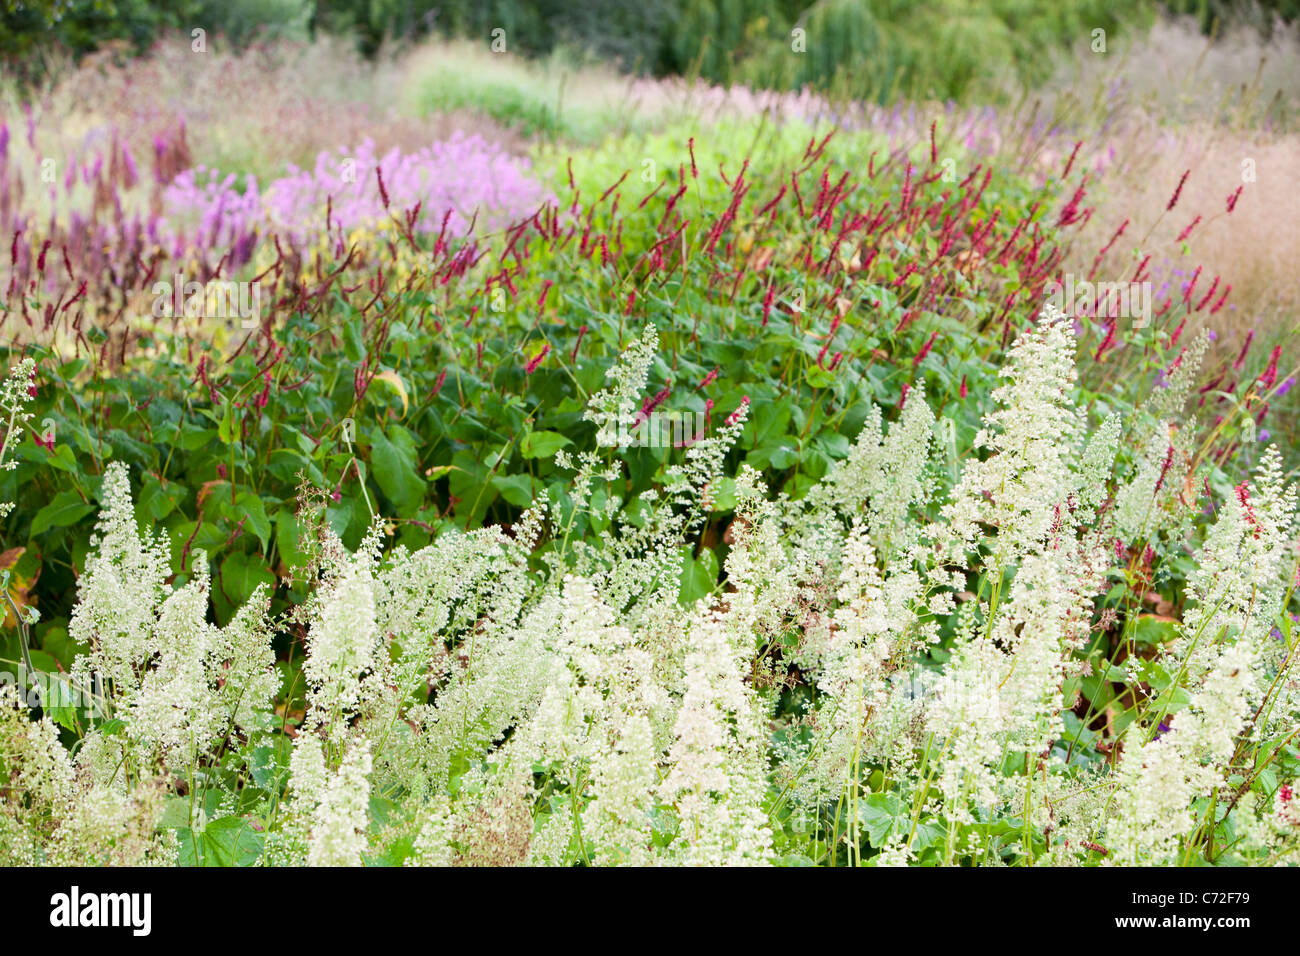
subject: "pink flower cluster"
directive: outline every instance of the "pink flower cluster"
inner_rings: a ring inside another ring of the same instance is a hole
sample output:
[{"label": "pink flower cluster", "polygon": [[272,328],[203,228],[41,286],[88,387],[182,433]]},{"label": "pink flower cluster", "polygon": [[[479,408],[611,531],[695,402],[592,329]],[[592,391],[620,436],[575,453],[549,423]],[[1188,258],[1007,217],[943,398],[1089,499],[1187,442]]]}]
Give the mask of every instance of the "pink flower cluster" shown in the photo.
[{"label": "pink flower cluster", "polygon": [[530,176],[528,162],[511,156],[479,137],[457,133],[447,140],[405,155],[396,148],[379,157],[373,142],[367,139],[354,152],[320,153],[312,171],[291,168],[288,175],[270,184],[263,197],[272,229],[300,240],[325,228],[328,211],[331,229],[348,229],[381,222],[419,208],[415,232],[440,232],[446,217],[448,235],[465,235],[472,225],[480,232],[502,226],[532,212],[551,196]]}]

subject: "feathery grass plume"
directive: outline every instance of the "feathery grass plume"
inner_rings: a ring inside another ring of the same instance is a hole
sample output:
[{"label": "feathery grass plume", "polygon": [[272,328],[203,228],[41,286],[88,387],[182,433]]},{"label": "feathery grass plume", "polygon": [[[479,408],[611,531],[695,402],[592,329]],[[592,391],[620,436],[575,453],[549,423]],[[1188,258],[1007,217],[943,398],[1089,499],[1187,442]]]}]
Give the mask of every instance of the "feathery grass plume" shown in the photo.
[{"label": "feathery grass plume", "polygon": [[1121,428],[1121,418],[1117,413],[1106,418],[1089,440],[1077,468],[1071,509],[1075,521],[1081,526],[1088,527],[1097,519],[1097,510],[1106,497],[1108,485],[1114,466]]},{"label": "feathery grass plume", "polygon": [[989,524],[998,530],[991,544],[999,569],[1014,565],[1020,556],[1035,550],[1047,539],[1054,520],[1054,506],[1063,503],[1070,489],[1069,463],[1082,421],[1069,396],[1076,377],[1074,335],[1069,319],[1049,302],[1035,325],[1018,335],[999,374],[1010,381],[993,390],[992,398],[1000,407],[983,417],[985,427],[976,435],[975,448],[988,447],[988,459],[967,458],[957,486],[943,512],[958,540],[969,547],[980,535],[978,524]]},{"label": "feathery grass plume", "polygon": [[1295,537],[1297,533],[1297,488],[1284,482],[1281,457],[1275,446],[1269,446],[1256,468],[1254,482],[1244,482],[1235,489],[1234,499],[1219,506],[1218,519],[1207,533],[1187,582],[1188,601],[1179,635],[1168,651],[1193,682],[1211,666],[1214,644],[1230,639],[1276,662],[1270,648],[1270,630],[1289,596],[1295,564]]},{"label": "feathery grass plume", "polygon": [[701,606],[688,628],[689,649],[685,659],[686,690],[673,729],[673,740],[667,756],[667,774],[657,790],[661,799],[673,805],[680,819],[680,844],[675,840],[673,858],[688,865],[752,865],[770,862],[772,834],[761,803],[765,790],[766,749],[758,703],[744,678],[742,663],[749,653],[746,633],[737,634],[724,613]]},{"label": "feathery grass plume", "polygon": [[457,682],[471,675],[473,667],[459,667],[457,661],[466,653],[471,663],[486,659],[491,648],[507,637],[535,588],[529,579],[527,558],[538,537],[545,504],[529,511],[516,527],[513,541],[497,528],[477,529],[471,532],[447,531],[436,543],[411,554],[399,547],[387,558],[375,581],[376,627],[381,640],[372,669],[363,680],[361,710],[363,722],[375,743],[374,778],[376,785],[410,788],[420,779],[417,735],[408,721],[414,709],[426,703],[432,687],[443,698]]},{"label": "feathery grass plume", "polygon": [[[73,684],[88,694],[103,718],[119,717],[125,724],[125,739],[90,744],[87,759],[101,753],[99,743],[128,761],[113,771],[119,782],[163,766],[184,771],[203,759],[232,729],[251,730],[260,725],[279,687],[266,612],[270,595],[261,587],[223,629],[207,622],[210,584],[205,554],[195,553],[193,579],[175,591],[164,582],[170,574],[167,546],[161,535],[152,538],[138,534],[126,466],[116,461],[105,471],[103,497],[105,505],[68,629],[73,639],[90,647],[74,661],[71,672]],[[88,742],[104,733],[99,728],[89,731]]]},{"label": "feathery grass plume", "polygon": [[[1203,329],[1192,342],[1180,353],[1175,365],[1163,377],[1163,387],[1154,388],[1139,408],[1139,419],[1148,422],[1158,422],[1179,416],[1183,413],[1188,398],[1197,379],[1203,360],[1211,341],[1209,329]],[[1139,430],[1139,437],[1145,437],[1147,433]]]},{"label": "feathery grass plume", "polygon": [[[1174,689],[1186,687],[1191,696],[1185,708],[1177,711],[1169,691],[1153,702],[1154,720],[1173,725],[1167,733],[1157,734],[1149,722],[1135,722],[1128,730],[1114,798],[1115,815],[1106,831],[1116,850],[1115,862],[1174,863],[1197,828],[1196,800],[1226,788],[1232,760],[1239,755],[1238,741],[1244,734],[1255,740],[1281,729],[1293,729],[1300,716],[1295,695],[1274,695],[1287,684],[1280,673],[1291,652],[1279,656],[1270,638],[1271,627],[1289,595],[1297,521],[1295,488],[1284,483],[1278,449],[1269,447],[1257,468],[1255,480],[1238,486],[1235,501],[1224,503],[1197,556],[1197,566],[1188,579],[1189,602],[1177,639],[1168,646],[1159,660]],[[1261,703],[1261,687],[1272,700],[1271,708]]]},{"label": "feathery grass plume", "polygon": [[425,796],[446,790],[456,763],[480,760],[505,738],[508,732],[539,707],[557,665],[552,649],[562,620],[562,596],[552,587],[539,593],[520,621],[495,635],[492,629],[476,630],[472,639],[458,648],[451,668],[432,702],[412,704],[404,718],[416,728],[398,778],[413,792]]},{"label": "feathery grass plume", "polygon": [[374,574],[378,560],[382,527],[376,519],[357,554],[327,563],[324,579],[309,608],[311,623],[307,635],[307,654],[303,667],[308,689],[308,711],[306,728],[312,732],[323,730],[330,741],[342,740],[349,720],[361,705],[363,675],[378,666],[379,632],[376,622]]},{"label": "feathery grass plume", "polygon": [[641,397],[645,390],[650,368],[653,364],[658,346],[658,335],[654,325],[646,324],[640,337],[633,340],[606,373],[606,378],[613,384],[591,396],[583,420],[593,422],[598,426],[597,444],[601,446],[617,446],[626,431],[636,424]]},{"label": "feathery grass plume", "polygon": [[128,706],[139,688],[150,652],[150,639],[156,625],[159,606],[166,597],[165,579],[170,575],[168,547],[162,535],[142,537],[137,531],[126,464],[112,461],[105,472],[101,497],[103,503],[85,572],[78,583],[78,600],[69,625],[69,634],[77,643],[89,645],[91,652],[76,659],[72,674],[83,687],[103,686],[106,690],[105,705],[108,716],[114,716],[123,704]]},{"label": "feathery grass plume", "polygon": [[833,510],[849,521],[863,509],[875,547],[886,556],[908,551],[919,541],[920,529],[913,516],[929,502],[936,484],[929,468],[935,418],[924,396],[923,385],[910,392],[898,421],[884,434],[881,409],[872,403],[865,422],[846,460],[837,464],[820,484],[809,493],[807,510],[814,515]]},{"label": "feathery grass plume", "polygon": [[851,817],[863,796],[863,769],[868,765],[907,761],[906,750],[914,745],[910,729],[916,714],[912,669],[918,654],[938,640],[938,625],[933,612],[951,612],[951,593],[943,592],[937,601],[928,601],[926,580],[916,567],[899,562],[881,571],[867,528],[859,526],[850,531],[844,550],[835,595],[839,606],[833,611],[829,628],[812,640],[798,659],[815,673],[821,700],[813,715],[820,735],[808,752],[806,776],[793,787],[797,799],[806,802],[820,793],[847,799]]},{"label": "feathery grass plume", "polygon": [[347,742],[343,757],[337,770],[328,774],[326,780],[317,779],[312,782],[318,802],[312,813],[312,820],[308,843],[307,864],[311,866],[361,866],[363,854],[369,847],[367,838],[370,789],[368,778],[371,770],[370,744],[363,736]]},{"label": "feathery grass plume", "polygon": [[1176,863],[1182,842],[1197,826],[1192,802],[1225,786],[1225,765],[1233,753],[1234,738],[1242,731],[1256,687],[1252,670],[1252,653],[1247,646],[1235,643],[1214,652],[1210,668],[1185,709],[1179,712],[1171,730],[1157,739],[1145,739],[1146,728],[1131,729],[1117,777],[1113,816],[1105,830],[1113,855],[1107,861],[1122,865]]},{"label": "feathery grass plume", "polygon": [[162,806],[163,789],[153,780],[143,781],[128,793],[121,787],[104,785],[79,771],[60,741],[58,728],[47,716],[35,722],[13,686],[0,684],[0,778],[6,782],[0,805],[0,861],[7,865],[85,866],[122,865],[174,865],[177,857],[173,832],[157,832]]},{"label": "feathery grass plume", "polygon": [[[0,416],[4,421],[4,431],[0,438],[0,469],[11,471],[18,466],[16,461],[7,461],[9,450],[22,440],[22,427],[33,417],[26,409],[35,393],[35,361],[27,356],[11,369],[0,393]],[[6,517],[14,507],[13,502],[0,502],[0,519]]]},{"label": "feathery grass plume", "polygon": [[75,768],[59,741],[58,728],[47,718],[37,721],[30,720],[27,704],[12,685],[0,683],[0,778],[5,781],[4,796],[0,800],[0,863],[7,865],[38,865],[45,854],[45,844],[57,829],[73,797]]},{"label": "feathery grass plume", "polygon": [[944,814],[958,825],[975,821],[977,808],[986,815],[1000,808],[1017,786],[1003,777],[1003,766],[1009,754],[1042,759],[1062,730],[1062,684],[1076,672],[1072,657],[1087,633],[1092,596],[1107,567],[1105,552],[1063,547],[1025,556],[1015,577],[1009,597],[983,631],[973,630],[960,637],[951,660],[935,687],[926,718],[927,729],[934,735],[939,787],[945,796]]},{"label": "feathery grass plume", "polygon": [[1141,450],[1131,478],[1120,486],[1115,496],[1113,522],[1122,541],[1137,544],[1154,541],[1185,524],[1188,508],[1178,499],[1188,475],[1187,466],[1188,459],[1183,450],[1183,431],[1169,422],[1161,422]]},{"label": "feathery grass plume", "polygon": [[[590,582],[570,574],[563,582],[559,626],[554,634],[549,683],[536,709],[499,752],[498,764],[517,777],[518,786],[531,790],[537,766],[547,766],[555,784],[569,794],[569,813],[577,827],[579,853],[586,862],[649,862],[649,812],[656,807],[652,789],[659,779],[654,771],[672,719],[672,703],[666,690],[657,683],[654,660],[599,596]],[[592,799],[584,804],[579,797],[587,780],[593,784]]]},{"label": "feathery grass plume", "polygon": [[625,713],[613,729],[612,744],[596,754],[591,769],[592,799],[583,814],[582,831],[594,848],[591,854],[596,861],[633,865],[647,865],[654,861],[651,811],[656,809],[654,792],[659,779],[656,772],[660,754],[649,717],[643,713]]},{"label": "feathery grass plume", "polygon": [[257,715],[268,711],[281,681],[274,668],[274,655],[264,613],[270,601],[263,585],[223,630],[205,621],[209,602],[209,581],[205,555],[199,552],[194,580],[169,595],[158,610],[157,622],[147,646],[151,661],[126,716],[128,734],[136,746],[135,759],[146,759],[157,751],[166,767],[187,767],[209,752],[222,737],[235,728],[251,729],[259,723]]}]

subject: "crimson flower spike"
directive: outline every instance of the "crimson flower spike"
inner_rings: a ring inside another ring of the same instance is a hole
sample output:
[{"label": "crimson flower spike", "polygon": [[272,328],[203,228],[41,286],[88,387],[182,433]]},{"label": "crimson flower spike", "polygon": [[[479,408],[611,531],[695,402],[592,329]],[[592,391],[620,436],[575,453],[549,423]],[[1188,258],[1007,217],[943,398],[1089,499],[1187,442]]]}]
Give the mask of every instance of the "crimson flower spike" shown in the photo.
[{"label": "crimson flower spike", "polygon": [[1184,303],[1190,303],[1192,292],[1198,280],[1204,266],[1198,265],[1191,278],[1183,294],[1183,299]]},{"label": "crimson flower spike", "polygon": [[1175,347],[1184,329],[1186,321],[1186,316],[1179,322],[1172,335],[1170,341],[1170,347]]},{"label": "crimson flower spike", "polygon": [[1221,310],[1232,288],[1229,283],[1225,288],[1222,294],[1210,311],[1209,315],[1214,315],[1220,310]]},{"label": "crimson flower spike", "polygon": [[1251,329],[1237,358],[1233,364],[1233,368],[1240,370],[1243,364],[1255,336],[1255,330]]},{"label": "crimson flower spike", "polygon": [[1082,144],[1082,140],[1078,140],[1075,145],[1062,175],[1062,179],[1068,178]]},{"label": "crimson flower spike", "polygon": [[1113,321],[1109,324],[1107,333],[1103,340],[1099,345],[1094,355],[1094,360],[1099,361],[1107,350],[1114,344],[1116,333],[1117,323]]},{"label": "crimson flower spike", "polygon": [[1174,209],[1180,197],[1184,185],[1189,175],[1190,169],[1183,173],[1175,190],[1166,207],[1166,212]]},{"label": "crimson flower spike", "polygon": [[1175,242],[1181,242],[1186,239],[1201,220],[1201,216],[1197,215],[1193,220],[1176,238]]},{"label": "crimson flower spike", "polygon": [[1157,483],[1154,490],[1154,494],[1158,495],[1165,481],[1172,464],[1174,455],[1174,447],[1170,444],[1167,451]]},{"label": "crimson flower spike", "polygon": [[750,402],[749,395],[743,396],[740,404],[726,420],[726,425],[730,426],[736,423],[742,417]]},{"label": "crimson flower spike", "polygon": [[1198,312],[1208,304],[1217,290],[1220,280],[1220,276],[1216,275],[1209,289],[1205,295],[1195,307],[1192,311]]},{"label": "crimson flower spike", "polygon": [[578,352],[583,338],[588,331],[588,326],[584,323],[580,329],[570,357],[570,362],[576,362]]},{"label": "crimson flower spike", "polygon": [[1281,352],[1281,346],[1277,345],[1272,351],[1268,365],[1264,373],[1260,376],[1259,383],[1263,390],[1268,390],[1274,385],[1277,379],[1278,371],[1278,364]]},{"label": "crimson flower spike", "polygon": [[935,330],[914,358],[912,362],[914,368],[920,365],[928,355],[932,349],[940,331]]},{"label": "crimson flower spike", "polygon": [[529,375],[533,374],[541,363],[550,350],[550,343],[545,343],[539,353],[527,362],[525,366],[525,372]]},{"label": "crimson flower spike", "polygon": [[1226,207],[1228,213],[1232,213],[1243,191],[1244,187],[1239,185],[1236,190],[1227,198]]}]

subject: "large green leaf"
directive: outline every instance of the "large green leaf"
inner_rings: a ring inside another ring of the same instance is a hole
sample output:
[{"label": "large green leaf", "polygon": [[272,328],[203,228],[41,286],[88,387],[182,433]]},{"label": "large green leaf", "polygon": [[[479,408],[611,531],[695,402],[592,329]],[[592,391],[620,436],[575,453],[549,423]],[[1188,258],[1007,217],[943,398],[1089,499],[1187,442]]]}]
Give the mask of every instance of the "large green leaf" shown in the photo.
[{"label": "large green leaf", "polygon": [[176,828],[179,851],[179,861],[182,866],[247,866],[256,863],[261,854],[264,843],[263,835],[255,830],[247,819],[235,816],[227,816],[209,823],[198,833],[188,827]]},{"label": "large green leaf", "polygon": [[59,493],[37,512],[32,521],[31,534],[38,535],[52,528],[72,525],[94,510],[94,506],[85,502],[76,491],[66,490]]},{"label": "large green leaf", "polygon": [[521,454],[526,459],[548,459],[554,456],[557,451],[566,446],[572,444],[571,440],[558,432],[550,431],[530,431],[525,433],[521,442]]},{"label": "large green leaf", "polygon": [[236,551],[227,555],[220,565],[220,586],[214,595],[214,601],[219,612],[219,619],[223,624],[230,619],[236,609],[242,606],[261,583],[274,586],[276,578],[259,555],[251,555],[241,551]]},{"label": "large green leaf", "polygon": [[412,436],[406,429],[399,425],[391,425],[387,434],[377,429],[372,433],[371,454],[371,470],[374,478],[385,495],[398,510],[399,514],[411,514],[421,506],[425,491],[425,482],[418,472],[417,457]]},{"label": "large green leaf", "polygon": [[692,557],[687,550],[682,560],[679,601],[683,604],[688,605],[710,593],[716,585],[719,571],[718,559],[712,550],[702,549],[698,556]]}]

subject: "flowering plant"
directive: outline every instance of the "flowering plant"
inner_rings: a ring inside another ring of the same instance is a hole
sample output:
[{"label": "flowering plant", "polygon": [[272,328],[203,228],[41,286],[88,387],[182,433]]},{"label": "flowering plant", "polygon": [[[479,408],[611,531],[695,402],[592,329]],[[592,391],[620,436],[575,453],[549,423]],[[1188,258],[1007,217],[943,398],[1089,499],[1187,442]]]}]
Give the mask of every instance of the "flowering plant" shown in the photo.
[{"label": "flowering plant", "polygon": [[[55,712],[35,722],[8,703],[0,765],[18,787],[0,812],[5,852],[14,860],[483,864],[1054,863],[1300,862],[1292,799],[1300,699],[1289,613],[1296,582],[1297,501],[1273,449],[1203,524],[1141,528],[1151,541],[1193,543],[1183,618],[1152,623],[1123,583],[1157,558],[1116,547],[1124,489],[1144,486],[1143,462],[1117,463],[1114,419],[1085,442],[1077,423],[1073,330],[1051,306],[1013,344],[980,441],[989,450],[947,481],[935,414],[918,388],[889,427],[874,409],[847,457],[800,499],[772,495],[749,465],[727,475],[727,453],[744,431],[748,405],[688,449],[633,514],[617,508],[627,456],[558,450],[554,465],[572,475],[563,506],[540,494],[511,529],[449,530],[422,549],[385,548],[382,518],[349,550],[328,523],[328,496],[304,487],[299,500],[309,596],[285,617],[270,615],[260,590],[221,629],[205,621],[210,583],[203,562],[185,585],[169,580],[159,543],[138,531],[124,466],[106,471],[99,529],[70,628],[81,647],[71,681],[90,695],[75,758],[59,743]],[[684,595],[685,553],[699,541],[725,477],[735,498],[722,577],[696,598]],[[302,713],[291,726],[275,713],[274,633],[297,633],[304,652]],[[649,328],[611,370],[609,395],[592,397],[593,413],[642,389],[657,337]],[[578,541],[569,535],[579,513],[602,529]]]}]

